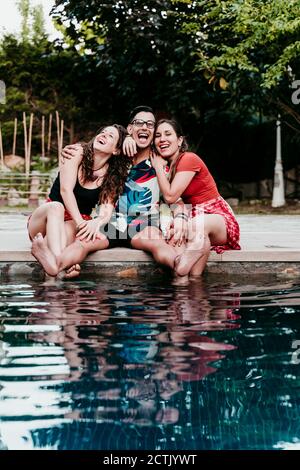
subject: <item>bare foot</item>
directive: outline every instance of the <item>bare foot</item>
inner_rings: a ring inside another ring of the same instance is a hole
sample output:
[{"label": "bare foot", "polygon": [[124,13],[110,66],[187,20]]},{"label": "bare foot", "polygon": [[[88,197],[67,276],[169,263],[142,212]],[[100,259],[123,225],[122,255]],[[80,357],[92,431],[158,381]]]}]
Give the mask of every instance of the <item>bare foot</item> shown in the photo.
[{"label": "bare foot", "polygon": [[33,239],[31,252],[32,254],[42,266],[46,273],[51,276],[57,276],[58,270],[55,256],[49,249],[41,233],[38,233]]},{"label": "bare foot", "polygon": [[67,279],[69,279],[74,278],[79,276],[81,271],[81,268],[79,264],[76,264],[65,270],[64,278]]},{"label": "bare foot", "polygon": [[57,277],[49,276],[45,271],[45,276],[44,281],[42,285],[46,287],[56,285],[57,283]]},{"label": "bare foot", "polygon": [[[174,267],[176,274],[180,276],[184,276],[188,275],[194,265],[203,257],[206,252],[206,248],[207,244],[205,239],[204,242],[202,237],[199,241],[194,241],[193,243],[189,244],[185,251],[178,257],[176,257],[174,263]],[[209,237],[204,237],[207,238]]]},{"label": "bare foot", "polygon": [[173,279],[172,280],[172,285],[176,287],[184,287],[189,285],[189,277],[188,275],[184,276],[180,276],[175,274],[175,275]]}]

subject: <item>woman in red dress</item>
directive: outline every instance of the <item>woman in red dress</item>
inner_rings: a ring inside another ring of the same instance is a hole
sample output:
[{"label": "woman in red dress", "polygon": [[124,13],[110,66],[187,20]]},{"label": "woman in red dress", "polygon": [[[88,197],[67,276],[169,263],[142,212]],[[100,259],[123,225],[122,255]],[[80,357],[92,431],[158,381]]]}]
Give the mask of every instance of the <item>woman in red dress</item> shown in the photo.
[{"label": "woman in red dress", "polygon": [[[181,197],[188,211],[175,215],[188,223],[188,239],[186,248],[176,261],[176,273],[182,276],[189,274],[197,276],[201,275],[205,267],[211,248],[218,253],[231,249],[240,250],[239,242],[240,232],[238,223],[228,203],[220,196],[215,182],[207,167],[201,158],[194,153],[187,151],[187,144],[178,123],[173,120],[162,119],[157,123],[154,138],[155,147],[160,156],[153,155],[152,164],[156,170],[158,181],[165,200],[168,204],[173,204]],[[170,167],[169,180],[163,170],[167,160]]]}]

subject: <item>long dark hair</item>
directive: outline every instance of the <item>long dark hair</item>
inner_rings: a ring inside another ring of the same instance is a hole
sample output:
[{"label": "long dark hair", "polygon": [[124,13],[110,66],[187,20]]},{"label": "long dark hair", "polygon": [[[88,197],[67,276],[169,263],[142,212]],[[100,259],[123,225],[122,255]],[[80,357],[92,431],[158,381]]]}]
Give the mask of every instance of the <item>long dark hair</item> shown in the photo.
[{"label": "long dark hair", "polygon": [[[115,202],[122,193],[127,176],[130,163],[130,159],[122,153],[122,145],[127,133],[126,129],[122,126],[118,124],[113,124],[109,127],[113,127],[117,129],[119,136],[116,148],[121,152],[117,155],[112,155],[108,161],[108,169],[103,180],[99,197],[99,204],[105,203],[109,200]],[[94,144],[95,136],[91,141],[85,144],[82,144],[83,148],[83,158],[81,164],[82,170],[83,182],[92,181],[94,158]],[[103,126],[98,130],[97,135],[103,131],[107,126]]]},{"label": "long dark hair", "polygon": [[179,150],[179,154],[174,161],[173,160],[170,168],[170,175],[169,180],[171,183],[175,176],[177,163],[180,158],[182,154],[188,150],[188,144],[186,138],[183,133],[182,129],[180,125],[176,120],[172,119],[160,119],[156,124],[154,134],[154,138],[157,131],[158,126],[164,123],[168,124],[173,128],[175,132],[177,137],[180,138],[180,136],[183,140]]}]

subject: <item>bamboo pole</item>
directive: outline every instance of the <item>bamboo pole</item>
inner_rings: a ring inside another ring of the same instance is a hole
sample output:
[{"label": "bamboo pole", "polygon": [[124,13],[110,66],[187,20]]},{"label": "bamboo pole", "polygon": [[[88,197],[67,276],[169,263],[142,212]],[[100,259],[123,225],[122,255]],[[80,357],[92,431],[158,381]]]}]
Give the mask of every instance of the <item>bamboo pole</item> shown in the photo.
[{"label": "bamboo pole", "polygon": [[33,122],[34,115],[31,112],[30,117],[29,132],[28,141],[27,160],[27,165],[28,163],[26,174],[26,176],[29,176],[30,171],[31,153],[32,134]]},{"label": "bamboo pole", "polygon": [[24,144],[25,162],[25,172],[27,175],[27,165],[28,167],[27,160],[28,145],[27,140],[27,129],[26,118],[26,114],[27,113],[23,112],[23,121],[24,139]]},{"label": "bamboo pole", "polygon": [[14,120],[14,130],[13,145],[12,154],[15,155],[16,155],[16,147],[17,131],[17,121],[18,121],[16,117]]},{"label": "bamboo pole", "polygon": [[52,113],[50,113],[49,120],[48,138],[47,152],[48,156],[49,156],[50,152],[51,145],[51,141],[52,125],[52,117],[53,119]]},{"label": "bamboo pole", "polygon": [[1,166],[1,170],[5,169],[4,168],[4,157],[3,148],[2,133],[1,122],[0,124],[0,150]]},{"label": "bamboo pole", "polygon": [[60,129],[61,133],[60,134],[60,148],[59,155],[61,155],[62,150],[63,146],[64,132],[64,120],[61,120]]},{"label": "bamboo pole", "polygon": [[58,160],[59,162],[60,154],[60,119],[58,111],[56,111],[56,118],[57,134],[57,140],[58,156]]},{"label": "bamboo pole", "polygon": [[42,116],[42,134],[41,138],[42,144],[42,159],[46,158],[45,157],[45,116]]}]

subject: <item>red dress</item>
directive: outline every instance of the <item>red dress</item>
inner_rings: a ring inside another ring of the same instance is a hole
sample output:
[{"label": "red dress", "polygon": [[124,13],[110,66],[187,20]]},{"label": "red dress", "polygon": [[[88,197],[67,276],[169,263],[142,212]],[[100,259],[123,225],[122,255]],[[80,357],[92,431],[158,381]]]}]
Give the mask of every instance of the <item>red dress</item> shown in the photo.
[{"label": "red dress", "polygon": [[197,213],[218,214],[224,217],[227,233],[227,241],[225,245],[212,246],[212,250],[221,253],[229,249],[241,250],[239,243],[240,235],[240,231],[238,223],[231,208],[225,200],[220,196],[215,182],[207,167],[201,158],[192,152],[185,152],[180,156],[176,165],[176,172],[189,171],[195,172],[195,176],[182,194],[181,197],[184,203],[192,206],[190,216],[194,217]]}]

